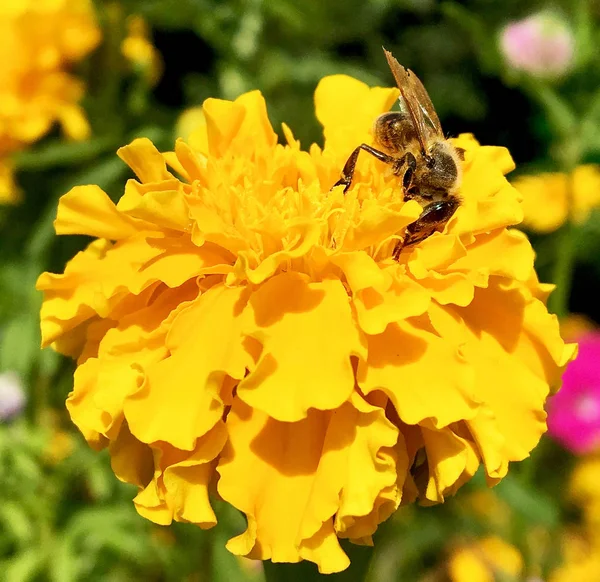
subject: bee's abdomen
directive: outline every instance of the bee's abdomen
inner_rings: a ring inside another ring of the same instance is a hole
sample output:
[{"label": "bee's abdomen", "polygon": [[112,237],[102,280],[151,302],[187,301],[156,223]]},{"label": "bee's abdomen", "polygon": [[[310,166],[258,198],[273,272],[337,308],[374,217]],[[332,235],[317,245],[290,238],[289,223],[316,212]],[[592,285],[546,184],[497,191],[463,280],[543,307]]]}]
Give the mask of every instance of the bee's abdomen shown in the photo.
[{"label": "bee's abdomen", "polygon": [[408,145],[417,139],[417,135],[413,125],[412,121],[408,115],[402,112],[388,112],[381,115],[375,120],[373,132],[377,144],[391,152],[401,152],[406,150]]}]

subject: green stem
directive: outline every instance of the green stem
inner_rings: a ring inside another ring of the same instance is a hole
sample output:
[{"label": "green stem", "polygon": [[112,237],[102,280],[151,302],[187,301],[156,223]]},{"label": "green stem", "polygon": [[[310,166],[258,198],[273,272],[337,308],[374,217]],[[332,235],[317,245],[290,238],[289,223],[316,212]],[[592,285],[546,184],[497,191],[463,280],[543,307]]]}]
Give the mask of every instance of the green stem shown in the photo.
[{"label": "green stem", "polygon": [[350,565],[345,571],[335,574],[319,574],[316,565],[310,562],[301,562],[296,564],[264,562],[265,582],[310,582],[314,580],[321,580],[329,582],[359,582],[367,580],[373,551],[372,547],[358,546],[343,542],[342,544],[351,561]]},{"label": "green stem", "polygon": [[575,266],[576,250],[575,238],[576,232],[572,217],[574,196],[573,186],[576,163],[568,161],[563,164],[566,175],[566,194],[567,216],[564,224],[557,234],[557,250],[552,279],[556,288],[550,297],[549,304],[550,310],[562,318],[569,314],[569,301],[572,284],[572,278]]},{"label": "green stem", "polygon": [[572,278],[575,262],[576,247],[574,239],[575,230],[570,220],[568,220],[557,233],[557,251],[556,258],[553,270],[552,280],[556,287],[549,299],[549,304],[550,310],[561,318],[567,316],[569,312],[569,300],[572,283]]}]

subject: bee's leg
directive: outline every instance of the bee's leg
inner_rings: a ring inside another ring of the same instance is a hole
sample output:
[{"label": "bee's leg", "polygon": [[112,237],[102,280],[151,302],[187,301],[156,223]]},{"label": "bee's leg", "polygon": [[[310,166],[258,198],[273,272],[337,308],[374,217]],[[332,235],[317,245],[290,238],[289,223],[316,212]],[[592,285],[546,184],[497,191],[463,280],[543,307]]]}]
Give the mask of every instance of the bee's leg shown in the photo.
[{"label": "bee's leg", "polygon": [[409,225],[406,229],[404,239],[396,242],[392,253],[393,259],[398,260],[401,252],[404,247],[418,243],[432,235],[434,232],[443,230],[444,226],[454,214],[459,206],[460,202],[456,196],[450,196],[445,199],[436,201],[427,205],[417,220]]},{"label": "bee's leg", "polygon": [[411,196],[411,188],[413,185],[413,178],[417,165],[415,156],[411,152],[407,152],[403,157],[397,160],[397,166],[395,169],[395,173],[399,175],[403,168],[406,167],[403,177],[404,200],[407,201],[414,197],[414,192]]},{"label": "bee's leg", "polygon": [[363,143],[353,151],[343,168],[341,178],[331,187],[334,188],[340,185],[344,185],[344,194],[348,190],[352,182],[354,172],[358,156],[361,150],[364,150],[382,162],[395,165],[399,160],[368,145]]}]

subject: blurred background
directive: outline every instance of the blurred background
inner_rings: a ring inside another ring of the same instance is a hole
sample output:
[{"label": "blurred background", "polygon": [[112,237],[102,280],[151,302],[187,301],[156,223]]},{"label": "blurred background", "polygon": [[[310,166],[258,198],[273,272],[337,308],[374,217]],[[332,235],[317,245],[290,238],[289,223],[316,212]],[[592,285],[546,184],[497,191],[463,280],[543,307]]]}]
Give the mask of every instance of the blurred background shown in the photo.
[{"label": "blurred background", "polygon": [[51,351],[39,349],[39,311],[42,295],[34,290],[36,277],[43,271],[61,272],[67,260],[86,245],[85,237],[54,237],[53,226],[58,198],[75,185],[96,183],[117,200],[130,173],[114,152],[138,136],[148,136],[163,152],[191,131],[198,108],[207,97],[233,98],[250,89],[262,90],[276,131],[285,120],[305,148],[322,138],[313,110],[313,91],[322,76],[343,72],[375,86],[393,83],[380,47],[390,49],[401,63],[413,69],[427,87],[448,136],[471,131],[481,143],[508,147],[518,167],[509,177],[523,194],[524,228],[535,246],[540,279],[559,285],[549,302],[569,339],[581,342],[580,357],[569,369],[559,400],[549,402],[550,435],[492,491],[480,474],[455,497],[437,508],[405,507],[380,527],[367,579],[371,581],[600,581],[600,358],[598,285],[600,278],[600,116],[600,3],[596,0],[531,1],[337,0],[96,0],[3,0],[0,7],[0,580],[10,582],[41,581],[263,581],[263,565],[229,555],[224,541],[243,530],[244,519],[230,508],[216,504],[219,525],[208,533],[186,523],[161,528],[137,516],[131,501],[136,492],[113,477],[108,455],[92,451],[69,421],[64,404],[72,385],[74,363]]}]

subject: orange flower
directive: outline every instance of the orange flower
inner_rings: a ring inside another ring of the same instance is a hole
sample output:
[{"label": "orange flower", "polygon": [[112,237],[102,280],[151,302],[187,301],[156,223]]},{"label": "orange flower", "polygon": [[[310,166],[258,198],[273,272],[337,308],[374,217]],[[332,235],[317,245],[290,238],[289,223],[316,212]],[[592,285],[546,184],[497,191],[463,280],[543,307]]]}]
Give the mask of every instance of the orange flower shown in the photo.
[{"label": "orange flower", "polygon": [[89,127],[83,111],[78,104],[83,92],[82,84],[67,72],[69,65],[81,59],[95,47],[101,38],[90,0],[3,0],[0,4],[0,100],[0,203],[18,201],[18,191],[12,179],[12,171],[6,156],[43,137],[55,122],[59,122],[68,138],[83,139],[89,135]]},{"label": "orange flower", "polygon": [[398,262],[391,258],[392,247],[422,210],[415,201],[404,202],[399,181],[377,159],[360,158],[352,190],[330,189],[353,147],[370,139],[371,122],[399,97],[396,89],[371,88],[345,75],[323,78],[316,91],[316,114],[324,126],[325,147],[302,151],[286,126],[287,145],[278,144],[259,92],[246,93],[233,102],[210,99],[205,102],[203,122],[186,142],[178,139],[174,152],[161,155],[147,139],[139,139],[118,152],[136,173],[116,207],[97,186],[76,187],[61,199],[56,224],[58,234],[85,233],[98,238],[69,262],[63,274],[42,274],[37,285],[46,294],[42,310],[43,343],[78,359],[74,389],[67,402],[71,417],[93,447],[109,447],[116,476],[140,487],[134,502],[140,514],[156,522],[189,521],[208,528],[216,524],[208,493],[215,485],[222,498],[246,514],[248,529],[227,544],[235,554],[281,562],[312,560],[322,573],[344,570],[349,562],[337,538],[368,545],[379,523],[404,502],[440,503],[466,482],[483,462],[490,484],[507,474],[509,463],[526,457],[545,430],[544,402],[574,351],[561,340],[556,319],[543,304],[550,287],[539,284],[533,269],[533,252],[524,234],[508,228],[523,218],[518,195],[502,175],[514,167],[506,149],[480,146],[470,135],[455,140],[465,151],[461,195],[465,201],[443,232],[403,251]]}]

